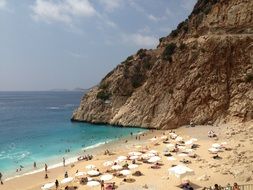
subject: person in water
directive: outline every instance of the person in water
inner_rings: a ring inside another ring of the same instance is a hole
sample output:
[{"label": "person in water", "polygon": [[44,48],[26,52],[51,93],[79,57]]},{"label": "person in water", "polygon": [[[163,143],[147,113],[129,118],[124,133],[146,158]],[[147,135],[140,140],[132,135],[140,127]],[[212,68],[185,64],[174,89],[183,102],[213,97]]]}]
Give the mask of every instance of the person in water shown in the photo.
[{"label": "person in water", "polygon": [[35,161],[33,165],[35,169],[37,166]]},{"label": "person in water", "polygon": [[47,172],[48,167],[46,163],[45,166],[45,172]]},{"label": "person in water", "polygon": [[2,186],[3,184],[2,177],[3,177],[2,173],[0,171],[0,182]]},{"label": "person in water", "polygon": [[65,158],[63,156],[63,165],[65,168]]}]

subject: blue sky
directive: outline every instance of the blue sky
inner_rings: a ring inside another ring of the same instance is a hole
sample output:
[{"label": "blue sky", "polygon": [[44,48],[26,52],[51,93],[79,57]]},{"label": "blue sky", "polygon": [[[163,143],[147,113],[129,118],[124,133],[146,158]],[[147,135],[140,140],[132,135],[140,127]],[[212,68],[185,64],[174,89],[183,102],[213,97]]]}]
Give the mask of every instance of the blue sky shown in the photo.
[{"label": "blue sky", "polygon": [[134,53],[141,48],[155,48],[160,37],[168,35],[176,26],[188,16],[197,0],[0,0],[0,91],[17,90],[36,90],[61,89],[72,89],[77,87],[88,88],[95,85],[111,70],[128,56]]}]

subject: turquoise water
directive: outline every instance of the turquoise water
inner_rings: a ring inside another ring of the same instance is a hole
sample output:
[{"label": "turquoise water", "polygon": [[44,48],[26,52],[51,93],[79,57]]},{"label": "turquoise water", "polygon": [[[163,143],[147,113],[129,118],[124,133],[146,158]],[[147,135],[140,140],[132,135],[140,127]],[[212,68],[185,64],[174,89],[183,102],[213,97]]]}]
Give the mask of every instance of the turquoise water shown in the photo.
[{"label": "turquoise water", "polygon": [[[145,130],[134,128],[123,128],[99,125],[94,125],[86,123],[71,123],[70,120],[72,112],[78,105],[84,92],[0,92],[0,171],[6,176],[16,175],[16,170],[20,165],[24,166],[23,171],[27,171],[32,170],[33,162],[36,161],[38,168],[43,167],[44,163],[53,164],[61,162],[63,156],[67,159],[81,153],[83,148],[87,147],[122,137],[128,136],[132,132],[137,133]],[[66,153],[65,149],[70,149],[70,152]]]}]

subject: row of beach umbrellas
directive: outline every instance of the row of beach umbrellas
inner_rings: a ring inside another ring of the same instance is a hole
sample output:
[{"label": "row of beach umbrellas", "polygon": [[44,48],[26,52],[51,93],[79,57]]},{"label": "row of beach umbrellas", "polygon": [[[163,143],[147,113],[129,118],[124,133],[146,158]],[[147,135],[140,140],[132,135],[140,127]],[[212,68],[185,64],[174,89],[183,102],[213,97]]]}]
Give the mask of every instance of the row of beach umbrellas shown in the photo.
[{"label": "row of beach umbrellas", "polygon": [[[127,156],[120,156],[114,161],[107,161],[102,164],[106,167],[111,167],[112,170],[119,171],[120,174],[127,176],[131,174],[131,170],[138,168],[139,165],[135,164],[129,164],[128,169],[124,169],[119,163],[128,160],[137,160],[141,158],[146,160],[150,163],[156,163],[160,161],[162,157],[158,156],[158,151],[154,150],[150,150],[145,153],[142,153],[137,151],[129,152]],[[89,171],[85,172],[79,172],[74,175],[78,178],[88,175],[89,176],[87,184],[89,186],[96,186],[101,184],[97,181],[94,180],[90,177],[95,177],[100,175],[100,172],[96,170],[96,166],[91,164],[84,167]],[[190,175],[194,175],[194,171],[184,165],[178,165],[173,167],[168,170],[170,174],[172,174],[179,178]],[[182,157],[189,156],[186,154],[194,151],[191,149],[184,146],[178,146],[180,152],[185,152],[177,155]],[[179,136],[174,133],[169,133],[169,136],[177,142],[180,142],[184,140],[183,137]],[[113,175],[106,173],[100,176],[100,180],[109,181],[113,179]],[[69,177],[64,179],[59,183],[62,185],[66,185],[74,181],[74,177]],[[47,183],[40,189],[47,190],[51,189],[55,187],[55,183]],[[193,144],[198,139],[193,138],[185,142],[186,146]],[[175,145],[171,143],[165,145],[168,150],[175,148]],[[221,145],[213,144],[212,146],[212,150],[220,149]],[[171,162],[177,159],[172,156],[167,158]],[[160,139],[168,139],[167,135],[163,135]],[[153,141],[157,141],[159,139],[155,137],[149,140]],[[135,148],[141,148],[141,146],[137,147]]]}]

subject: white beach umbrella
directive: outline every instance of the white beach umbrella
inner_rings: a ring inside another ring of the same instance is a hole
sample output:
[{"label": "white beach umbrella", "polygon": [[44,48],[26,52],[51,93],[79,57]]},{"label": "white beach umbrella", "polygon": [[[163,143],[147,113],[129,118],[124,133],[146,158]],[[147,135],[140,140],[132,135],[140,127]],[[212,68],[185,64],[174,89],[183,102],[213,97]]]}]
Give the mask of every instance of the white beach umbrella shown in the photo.
[{"label": "white beach umbrella", "polygon": [[122,161],[127,160],[127,157],[125,156],[120,156],[116,159],[119,161]]},{"label": "white beach umbrella", "polygon": [[160,161],[162,159],[158,156],[153,156],[155,157],[151,157],[148,161],[148,162],[152,163]]},{"label": "white beach umbrella", "polygon": [[191,140],[189,140],[185,142],[185,145],[192,145],[193,143],[193,141]]},{"label": "white beach umbrella", "polygon": [[208,151],[214,154],[219,152],[220,150],[216,148],[215,148],[211,147],[213,148],[208,149]]},{"label": "white beach umbrella", "polygon": [[177,159],[174,157],[167,157],[168,161],[175,161]]},{"label": "white beach umbrella", "polygon": [[122,166],[118,165],[113,165],[111,168],[111,169],[116,170],[122,170],[124,168]]},{"label": "white beach umbrella", "polygon": [[171,144],[166,144],[166,147],[171,148],[169,147],[173,147],[174,149],[175,145],[176,144],[169,143]]},{"label": "white beach umbrella", "polygon": [[115,163],[112,161],[107,161],[103,163],[104,164],[102,165],[108,167],[106,166],[111,166]]},{"label": "white beach umbrella", "polygon": [[169,138],[165,135],[161,136],[161,139],[165,139]]},{"label": "white beach umbrella", "polygon": [[212,144],[213,149],[214,148],[218,148],[217,149],[221,148],[221,145],[217,143],[216,143]]},{"label": "white beach umbrella", "polygon": [[99,171],[95,170],[91,170],[86,173],[90,176],[98,176],[100,174]]},{"label": "white beach umbrella", "polygon": [[184,157],[188,156],[188,155],[184,153],[181,153],[177,155],[180,157]]},{"label": "white beach umbrella", "polygon": [[178,146],[179,151],[183,151],[187,148],[185,146]]},{"label": "white beach umbrella", "polygon": [[193,152],[195,150],[191,149],[185,149],[184,152],[189,153]]},{"label": "white beach umbrella", "polygon": [[157,155],[153,154],[154,153],[145,153],[147,154],[143,154],[141,157],[144,159],[148,159]]},{"label": "white beach umbrella", "polygon": [[140,157],[143,159],[149,159],[151,157],[147,154],[144,154]]},{"label": "white beach umbrella", "polygon": [[131,171],[129,170],[124,170],[120,171],[121,174],[125,176],[132,174],[131,173]]},{"label": "white beach umbrella", "polygon": [[155,150],[151,150],[147,153],[156,154],[159,152]]},{"label": "white beach umbrella", "polygon": [[181,136],[177,136],[175,140],[175,141],[180,142],[178,141],[183,141],[183,138]]},{"label": "white beach umbrella", "polygon": [[64,185],[65,185],[72,182],[74,179],[73,177],[67,177],[69,178],[64,178],[63,181],[62,179],[60,183]]},{"label": "white beach umbrella", "polygon": [[143,154],[140,152],[129,152],[129,156],[139,156]]},{"label": "white beach umbrella", "polygon": [[95,169],[97,167],[95,165],[89,164],[91,165],[87,165],[86,168],[87,169]]},{"label": "white beach umbrella", "polygon": [[127,168],[131,169],[135,169],[139,167],[137,164],[131,164],[127,166],[129,167]]},{"label": "white beach umbrella", "polygon": [[87,181],[87,186],[91,187],[98,186],[101,184],[97,181],[89,181],[88,183]]},{"label": "white beach umbrella", "polygon": [[182,177],[193,175],[195,174],[193,170],[183,165],[178,165],[169,169],[169,173],[174,175],[179,178],[184,178]]},{"label": "white beach umbrella", "polygon": [[112,178],[113,180],[113,175],[109,174],[103,174],[100,178],[100,180],[107,181],[111,180]]},{"label": "white beach umbrella", "polygon": [[170,137],[174,139],[178,136],[177,134],[173,133],[169,133]]},{"label": "white beach umbrella", "polygon": [[158,138],[154,137],[149,140],[151,141],[156,141],[157,139]]},{"label": "white beach umbrella", "polygon": [[196,138],[191,138],[190,140],[194,142],[198,141],[198,139]]},{"label": "white beach umbrella", "polygon": [[79,172],[75,174],[75,177],[81,177],[87,174],[85,173],[87,172]]},{"label": "white beach umbrella", "polygon": [[139,156],[132,156],[128,159],[133,160],[135,160],[139,158]]},{"label": "white beach umbrella", "polygon": [[55,188],[55,184],[53,181],[52,183],[48,183],[42,186],[41,189],[44,190],[49,190],[53,188],[54,186]]},{"label": "white beach umbrella", "polygon": [[140,145],[135,145],[134,147],[138,149],[143,147]]},{"label": "white beach umbrella", "polygon": [[169,148],[175,148],[175,144],[169,143],[171,144],[166,144],[166,147]]}]

